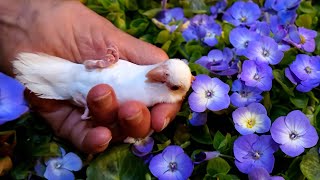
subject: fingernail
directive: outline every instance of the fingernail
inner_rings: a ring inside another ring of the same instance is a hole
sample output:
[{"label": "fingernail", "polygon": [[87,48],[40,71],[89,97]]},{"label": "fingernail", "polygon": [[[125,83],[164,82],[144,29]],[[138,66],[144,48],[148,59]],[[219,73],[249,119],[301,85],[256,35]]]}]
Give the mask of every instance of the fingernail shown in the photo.
[{"label": "fingernail", "polygon": [[164,123],[160,131],[161,131],[165,128],[166,128],[170,121],[170,118],[166,118],[164,121]]},{"label": "fingernail", "polygon": [[103,101],[107,99],[105,98],[107,98],[111,95],[111,91],[97,91],[96,94],[96,96],[93,100],[97,102],[102,100]]},{"label": "fingernail", "polygon": [[93,100],[95,104],[96,107],[104,107],[102,108],[106,109],[112,105],[113,103],[113,98],[111,96],[111,91],[103,91],[105,92],[100,94],[102,95],[97,94],[97,95]]},{"label": "fingernail", "polygon": [[133,115],[127,115],[129,116],[124,119],[127,121],[133,121],[134,119],[135,123],[134,121],[135,124],[139,123],[142,119],[141,116],[142,112],[143,111],[139,110],[133,113],[131,114]]},{"label": "fingernail", "polygon": [[99,147],[104,147],[108,145],[112,139],[112,136],[110,136],[108,140],[103,144],[99,145]]}]

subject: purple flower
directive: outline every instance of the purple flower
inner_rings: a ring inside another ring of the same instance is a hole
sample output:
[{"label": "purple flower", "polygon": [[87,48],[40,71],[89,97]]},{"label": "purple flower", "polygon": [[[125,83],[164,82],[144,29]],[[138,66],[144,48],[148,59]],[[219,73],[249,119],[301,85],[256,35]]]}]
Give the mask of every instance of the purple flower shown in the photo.
[{"label": "purple flower", "polygon": [[284,178],[280,176],[270,176],[270,175],[267,171],[267,170],[261,167],[258,167],[253,169],[249,172],[248,177],[248,179],[251,180],[256,180],[260,179],[265,180],[284,180]]},{"label": "purple flower", "polygon": [[231,49],[227,48],[224,48],[223,52],[220,50],[211,50],[208,54],[207,56],[204,56],[197,60],[195,63],[199,64],[211,71],[212,73],[220,75],[232,75],[238,72],[237,61],[232,61],[233,57],[233,53]]},{"label": "purple flower", "polygon": [[191,110],[195,112],[204,112],[207,108],[210,110],[214,111],[218,111],[224,109],[228,107],[230,103],[230,98],[228,95],[230,88],[227,84],[223,83],[220,79],[216,78],[210,78],[209,76],[205,75],[199,75],[195,77],[195,79],[192,84],[192,89],[195,91],[190,94],[190,95],[188,99]]},{"label": "purple flower", "polygon": [[184,13],[182,8],[174,8],[172,9],[165,9],[159,12],[155,18],[161,23],[171,32],[175,31],[178,27],[179,21],[183,22],[187,20],[186,19],[184,16]]},{"label": "purple flower", "polygon": [[225,12],[223,16],[223,20],[224,20],[234,25],[234,26],[245,25],[250,25],[254,23],[260,16],[261,12],[258,5],[252,2],[249,2],[237,1]]},{"label": "purple flower", "polygon": [[269,131],[271,125],[271,121],[269,117],[267,116],[267,112],[265,108],[262,104],[258,103],[253,103],[245,107],[241,107],[235,110],[232,114],[233,122],[235,123],[235,127],[238,132],[243,135],[252,134],[256,132],[259,133],[263,133]]},{"label": "purple flower", "polygon": [[191,125],[196,126],[201,126],[206,124],[207,120],[207,112],[200,113],[196,112],[193,112],[192,115],[191,119],[189,121]]},{"label": "purple flower", "polygon": [[218,43],[218,41],[216,37],[221,35],[222,30],[220,25],[215,23],[212,23],[208,25],[204,32],[205,32],[204,36],[200,36],[200,39],[203,39],[203,42],[209,46],[212,47]]},{"label": "purple flower", "polygon": [[278,49],[278,44],[272,38],[265,36],[260,39],[256,41],[250,41],[245,55],[246,57],[252,60],[256,60],[259,63],[267,63],[273,65],[278,64],[282,59],[284,55],[282,51]]},{"label": "purple flower", "polygon": [[[307,52],[313,52],[315,49],[315,37],[317,36],[317,32],[313,30],[308,29],[301,27],[299,27],[297,31],[297,32],[294,30],[290,31],[289,34],[290,36],[287,38],[285,38],[286,41],[294,45],[294,46]],[[295,35],[292,35],[293,34]]]},{"label": "purple flower", "polygon": [[250,28],[251,31],[255,31],[257,33],[261,36],[269,36],[271,31],[268,23],[266,22],[264,22],[256,21]]},{"label": "purple flower", "polygon": [[192,161],[189,156],[184,153],[183,149],[179,146],[174,145],[170,145],[164,149],[162,153],[155,156],[151,159],[149,166],[149,168],[152,174],[160,180],[175,179],[182,179],[180,180],[187,179],[191,176],[194,166]]},{"label": "purple flower", "polygon": [[273,141],[270,135],[265,135],[259,136],[255,134],[240,136],[234,143],[233,151],[236,159],[235,164],[240,171],[247,174],[255,168],[260,167],[264,168],[270,173],[272,172],[274,165],[275,158],[272,154],[278,150],[278,144]]},{"label": "purple flower", "polygon": [[235,28],[230,32],[229,37],[230,42],[236,49],[236,51],[235,51],[237,55],[244,55],[250,41],[253,41],[258,39],[258,35],[256,32],[248,30],[247,28],[243,27],[239,27]]},{"label": "purple flower", "polygon": [[0,125],[1,125],[9,121],[15,120],[16,119],[28,111],[28,107],[23,95],[24,89],[25,89],[23,85],[21,84],[16,80],[2,73],[0,73]]},{"label": "purple flower", "polygon": [[275,0],[273,4],[272,3],[272,8],[277,11],[289,10],[293,10],[297,9],[301,1],[302,0],[293,0],[287,1],[279,0]]},{"label": "purple flower", "polygon": [[65,150],[62,148],[60,148],[62,156],[60,157],[51,158],[47,161],[45,163],[47,167],[46,168],[44,175],[44,177],[48,179],[48,180],[65,179],[75,179],[74,174],[70,171],[79,171],[82,167],[82,162],[80,158],[74,153],[70,152],[66,154]]},{"label": "purple flower", "polygon": [[310,56],[303,54],[298,54],[296,57],[295,61],[294,61],[290,64],[288,68],[285,69],[285,74],[288,79],[298,87],[295,88],[299,91],[303,92],[307,92],[311,90],[313,88],[318,86],[320,82],[320,56]]},{"label": "purple flower", "polygon": [[220,154],[220,152],[218,151],[202,151],[200,152],[196,154],[195,154],[194,158],[194,162],[195,164],[199,164],[205,161],[207,161],[214,158],[218,157]]},{"label": "purple flower", "polygon": [[210,7],[210,11],[212,15],[212,16],[216,17],[218,13],[223,13],[224,10],[227,6],[227,0],[219,0],[215,5]]},{"label": "purple flower", "polygon": [[261,95],[262,91],[259,89],[255,87],[250,87],[245,85],[244,82],[238,79],[233,82],[231,91],[235,92],[230,96],[231,103],[237,107],[241,107],[249,105],[250,103],[257,102],[261,101],[263,97]]},{"label": "purple flower", "polygon": [[149,136],[154,132],[152,131],[144,138],[137,138],[127,137],[124,141],[125,143],[129,143],[133,144],[132,149],[133,154],[140,157],[146,156],[148,154],[152,151],[154,145],[154,141],[152,137]]},{"label": "purple flower", "polygon": [[279,144],[282,151],[286,154],[293,157],[297,156],[304,152],[304,149],[312,147],[316,145],[319,138],[317,133],[314,127],[310,123],[310,121],[305,114],[298,110],[295,110],[290,112],[287,116],[282,116],[276,119],[273,123],[270,130],[272,138]]},{"label": "purple flower", "polygon": [[256,87],[263,91],[268,91],[271,89],[272,85],[272,81],[273,77],[272,72],[272,68],[266,64],[262,63],[263,64],[258,64],[256,61],[252,60],[246,60],[245,62],[244,60],[242,67],[242,71],[240,75],[240,79],[245,82],[245,85],[252,87]]}]

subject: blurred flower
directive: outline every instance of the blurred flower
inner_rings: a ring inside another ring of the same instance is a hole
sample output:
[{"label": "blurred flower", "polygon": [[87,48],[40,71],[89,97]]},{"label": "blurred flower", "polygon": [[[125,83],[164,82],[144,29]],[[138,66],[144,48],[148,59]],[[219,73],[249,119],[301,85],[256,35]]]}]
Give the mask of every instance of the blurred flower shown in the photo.
[{"label": "blurred flower", "polygon": [[200,113],[196,112],[193,112],[192,115],[191,119],[189,121],[191,125],[196,126],[201,126],[206,124],[207,120],[207,112]]},{"label": "blurred flower", "polygon": [[320,56],[311,56],[311,57],[305,54],[298,54],[295,60],[290,64],[288,68],[285,69],[285,75],[293,84],[297,85],[296,89],[299,91],[303,92],[307,92],[311,90],[312,88],[317,87],[320,83]]},{"label": "blurred flower", "polygon": [[237,55],[244,55],[247,49],[248,45],[250,41],[253,41],[258,39],[258,35],[256,32],[248,30],[247,28],[243,27],[237,27],[230,31],[229,38],[230,42],[236,49],[236,51],[235,51]]},{"label": "blurred flower", "polygon": [[23,94],[25,87],[16,80],[0,72],[0,125],[1,125],[9,121],[10,121],[14,120],[18,118],[29,110],[26,102],[24,98]]},{"label": "blurred flower", "polygon": [[221,26],[215,22],[215,20],[213,16],[209,16],[205,14],[201,14],[194,16],[190,21],[188,27],[181,33],[186,41],[196,40],[200,40],[209,46],[213,46],[218,43],[216,36],[220,36],[222,31]]},{"label": "blurred flower", "polygon": [[173,8],[171,9],[165,9],[159,12],[156,16],[154,20],[156,19],[156,20],[166,27],[166,29],[170,31],[171,32],[175,31],[179,26],[181,24],[186,21],[186,18],[184,17],[184,13],[182,8]]},{"label": "blurred flower", "polygon": [[251,24],[250,31],[254,31],[261,36],[269,36],[271,31],[268,23],[264,21],[263,22],[257,21],[252,25]]},{"label": "blurred flower", "polygon": [[278,49],[278,45],[275,41],[275,40],[269,37],[265,36],[263,36],[263,37],[255,41],[250,41],[248,44],[247,50],[245,54],[246,57],[252,60],[254,60],[258,62],[259,63],[267,63],[273,65],[278,64],[282,59],[284,55],[284,53]]},{"label": "blurred flower", "polygon": [[[271,10],[271,14],[276,14],[279,19],[279,23],[283,25],[293,24],[297,16],[296,11],[301,1],[302,0],[292,0],[288,1],[280,0],[266,0],[264,6],[264,7],[269,13]],[[273,13],[272,10],[276,12]]]},{"label": "blurred flower", "polygon": [[270,130],[273,139],[279,144],[282,151],[286,154],[293,157],[297,156],[304,152],[304,149],[312,147],[316,145],[319,138],[316,129],[310,124],[310,120],[299,110],[295,110],[290,112],[287,116],[282,116],[276,119],[273,123]]},{"label": "blurred flower", "polygon": [[210,11],[212,15],[212,16],[216,17],[219,13],[222,13],[227,6],[227,0],[219,0],[216,4],[210,7]]},{"label": "blurred flower", "polygon": [[240,75],[240,79],[245,82],[245,85],[252,87],[256,87],[263,91],[268,91],[271,89],[272,85],[272,81],[273,77],[272,72],[272,68],[266,64],[264,63],[259,63],[253,60],[246,60],[245,62],[244,60],[242,67],[242,71]]},{"label": "blurred flower", "polygon": [[253,169],[249,172],[248,177],[248,179],[251,180],[260,180],[258,179],[263,180],[284,180],[284,178],[280,176],[270,176],[270,175],[267,171],[267,170],[262,167],[258,167]]},{"label": "blurred flower", "polygon": [[174,145],[170,145],[164,149],[162,153],[155,156],[151,159],[149,166],[149,168],[152,174],[160,180],[175,179],[187,179],[191,176],[194,166],[192,161],[188,155],[184,153],[183,149],[179,146]]},{"label": "blurred flower", "polygon": [[233,57],[233,53],[231,49],[227,48],[224,48],[223,52],[220,50],[215,49],[210,51],[207,56],[204,56],[197,60],[195,63],[199,64],[211,71],[212,73],[220,75],[232,75],[238,72],[237,61],[232,61]]},{"label": "blurred flower", "polygon": [[207,161],[214,158],[219,156],[220,154],[220,152],[218,151],[202,151],[194,155],[194,162],[195,164],[199,164],[205,161]]},{"label": "blurred flower", "polygon": [[214,111],[218,111],[224,109],[228,107],[230,103],[230,98],[228,94],[230,87],[219,79],[217,78],[210,78],[209,76],[205,75],[199,75],[195,77],[195,79],[192,84],[192,89],[195,91],[190,94],[190,95],[188,99],[191,110],[197,112],[204,112],[207,108],[210,110]]},{"label": "blurred flower", "polygon": [[247,174],[257,167],[261,167],[266,169],[270,173],[272,172],[274,165],[275,159],[273,155],[278,149],[278,144],[273,141],[270,135],[265,135],[259,136],[255,134],[246,135],[242,136],[235,140],[233,150],[235,158],[236,158],[235,163],[238,169],[242,172]]},{"label": "blurred flower", "polygon": [[235,110],[232,114],[233,122],[235,123],[235,127],[238,132],[242,135],[252,134],[256,132],[259,133],[263,133],[269,131],[271,125],[271,121],[269,117],[267,116],[267,112],[265,108],[262,104],[258,103],[252,103],[245,107],[241,107]]},{"label": "blurred flower", "polygon": [[79,171],[82,167],[82,162],[80,158],[74,153],[70,152],[66,154],[65,150],[61,147],[60,149],[62,156],[60,157],[51,158],[47,161],[45,163],[47,166],[43,176],[49,180],[64,179],[75,179],[74,174],[70,171]]},{"label": "blurred flower", "polygon": [[250,103],[257,102],[261,101],[263,97],[261,95],[262,91],[259,89],[255,87],[252,87],[246,86],[244,82],[238,79],[234,81],[233,82],[231,91],[235,92],[230,96],[231,103],[235,106],[237,107],[241,107],[249,105]]},{"label": "blurred flower", "polygon": [[[290,43],[296,47],[303,50],[307,52],[313,52],[315,49],[315,37],[317,36],[317,32],[313,30],[308,29],[301,27],[299,27],[298,30],[292,29],[289,33],[290,36],[284,39],[288,42]],[[295,35],[292,35],[293,34]]]},{"label": "blurred flower", "polygon": [[154,144],[154,139],[151,137],[149,136],[154,132],[152,131],[144,138],[137,138],[127,137],[124,141],[125,143],[129,143],[133,144],[132,149],[133,154],[135,154],[137,156],[141,157],[145,156],[151,152],[153,148]]},{"label": "blurred flower", "polygon": [[260,9],[258,5],[252,2],[249,2],[237,1],[225,12],[223,16],[223,20],[224,20],[234,25],[234,26],[245,25],[250,25],[252,24],[260,17],[261,13]]}]

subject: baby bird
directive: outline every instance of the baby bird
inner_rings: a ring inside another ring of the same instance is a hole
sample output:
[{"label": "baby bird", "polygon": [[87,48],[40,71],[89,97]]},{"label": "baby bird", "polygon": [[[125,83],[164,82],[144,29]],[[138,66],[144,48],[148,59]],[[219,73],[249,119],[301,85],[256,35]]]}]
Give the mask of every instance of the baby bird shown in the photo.
[{"label": "baby bird", "polygon": [[174,103],[182,100],[190,88],[193,77],[187,64],[181,60],[177,59],[170,59],[160,63],[152,65],[138,65],[125,60],[120,59],[110,66],[106,67],[101,66],[103,60],[88,60],[81,64],[77,64],[61,58],[44,54],[24,53],[20,53],[13,62],[14,72],[16,75],[16,79],[22,83],[30,90],[41,98],[61,100],[70,100],[80,106],[85,107],[85,111],[81,119],[88,119],[89,111],[86,104],[86,98],[90,89],[96,85],[101,84],[108,84],[114,89],[117,99],[120,104],[127,101],[132,100],[140,101],[149,107],[159,103]]}]

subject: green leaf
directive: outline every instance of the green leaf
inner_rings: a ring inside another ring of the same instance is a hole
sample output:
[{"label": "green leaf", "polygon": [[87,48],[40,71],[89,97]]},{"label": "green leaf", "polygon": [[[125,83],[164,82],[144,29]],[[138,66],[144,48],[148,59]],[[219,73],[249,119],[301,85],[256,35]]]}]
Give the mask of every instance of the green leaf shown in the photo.
[{"label": "green leaf", "polygon": [[302,1],[299,6],[298,8],[298,12],[301,13],[312,14],[316,14],[316,9],[313,7],[312,2],[313,1]]},{"label": "green leaf", "polygon": [[305,155],[304,155],[300,164],[300,168],[304,176],[306,176],[308,179],[313,180],[320,179],[320,160],[319,155],[317,149],[318,148],[313,148],[309,150],[309,152]]},{"label": "green leaf", "polygon": [[213,147],[217,150],[222,153],[225,152],[230,149],[232,142],[231,142],[232,140],[231,136],[228,132],[226,136],[225,136],[219,131],[217,131],[214,137],[213,143]]},{"label": "green leaf", "polygon": [[304,179],[302,178],[297,178],[303,176],[301,171],[299,167],[302,159],[303,158],[299,156],[295,158],[293,159],[295,160],[293,160],[285,174],[286,174],[286,176],[290,179]]},{"label": "green leaf", "polygon": [[101,154],[93,161],[89,165],[86,172],[88,180],[110,180],[119,179],[123,180],[138,179],[144,179],[148,169],[141,159],[133,155],[129,150],[129,145],[121,145],[109,149],[105,152]]},{"label": "green leaf", "polygon": [[320,54],[320,34],[319,32],[315,39],[316,47],[316,48],[314,53],[319,54]]},{"label": "green leaf", "polygon": [[291,48],[291,49],[285,52],[284,55],[284,56],[279,64],[280,65],[284,67],[286,67],[290,64],[296,59],[296,54],[297,56],[298,52],[296,48]]},{"label": "green leaf", "polygon": [[169,41],[165,42],[162,46],[161,48],[165,51],[168,52],[170,46],[172,42],[170,39]]},{"label": "green leaf", "polygon": [[131,22],[129,26],[129,28],[127,32],[132,35],[137,36],[138,36],[144,33],[144,32],[147,28],[149,24],[149,20],[145,18],[140,18],[136,19],[132,21]]},{"label": "green leaf", "polygon": [[217,158],[214,158],[208,161],[207,169],[207,173],[212,176],[214,176],[218,174],[226,174],[228,173],[230,169],[230,164],[229,166],[228,162],[223,159],[219,157],[215,157]]},{"label": "green leaf", "polygon": [[228,23],[223,23],[222,26],[222,31],[223,29],[222,34],[221,36],[223,40],[226,44],[230,44],[229,37],[230,32],[233,28],[233,25],[232,25]]},{"label": "green leaf", "polygon": [[180,145],[188,141],[189,141],[191,135],[190,134],[189,130],[186,125],[182,124],[179,124],[176,129],[175,133],[174,134],[173,141],[174,139],[174,144],[179,145]]},{"label": "green leaf", "polygon": [[193,127],[191,129],[191,135],[192,139],[199,143],[204,144],[212,144],[212,139],[209,129],[207,125],[203,125],[205,126]]},{"label": "green leaf", "polygon": [[290,97],[290,101],[298,108],[302,108],[301,109],[305,108],[308,104],[309,98],[306,94],[300,93],[299,94],[297,93],[298,94],[293,97]]},{"label": "green leaf", "polygon": [[304,27],[310,29],[312,25],[312,19],[313,19],[311,15],[307,14],[302,14],[304,15],[301,15],[297,18],[296,23],[296,25],[300,27]]},{"label": "green leaf", "polygon": [[161,8],[154,8],[156,9],[151,9],[144,12],[142,14],[146,16],[151,19],[152,18],[154,18],[161,10]]},{"label": "green leaf", "polygon": [[170,40],[171,36],[169,31],[167,30],[163,30],[161,31],[160,31],[156,39],[155,43],[159,43],[163,44],[169,40]]},{"label": "green leaf", "polygon": [[139,10],[138,9],[138,7],[137,0],[125,0],[124,4],[127,9],[131,11]]},{"label": "green leaf", "polygon": [[269,113],[272,107],[272,101],[270,95],[270,93],[268,92],[264,92],[263,95],[263,104],[267,111]]},{"label": "green leaf", "polygon": [[294,87],[287,87],[289,86],[285,83],[289,80],[285,79],[284,72],[284,70],[275,69],[274,71],[273,69],[273,74],[275,79],[282,87],[285,92],[291,96],[294,96],[293,89],[294,91]]},{"label": "green leaf", "polygon": [[208,49],[203,46],[200,42],[196,41],[190,41],[185,45],[185,49],[187,53],[189,56],[195,51],[200,51],[202,55],[203,54],[206,54],[208,51]]},{"label": "green leaf", "polygon": [[210,74],[209,70],[202,66],[198,64],[192,63],[191,62],[188,64],[191,70],[191,72],[195,72],[197,74],[195,75],[204,74],[208,75]]},{"label": "green leaf", "polygon": [[42,144],[36,147],[32,150],[32,156],[43,157],[56,156],[60,156],[61,154],[59,147],[56,143],[52,142],[48,143]]}]

